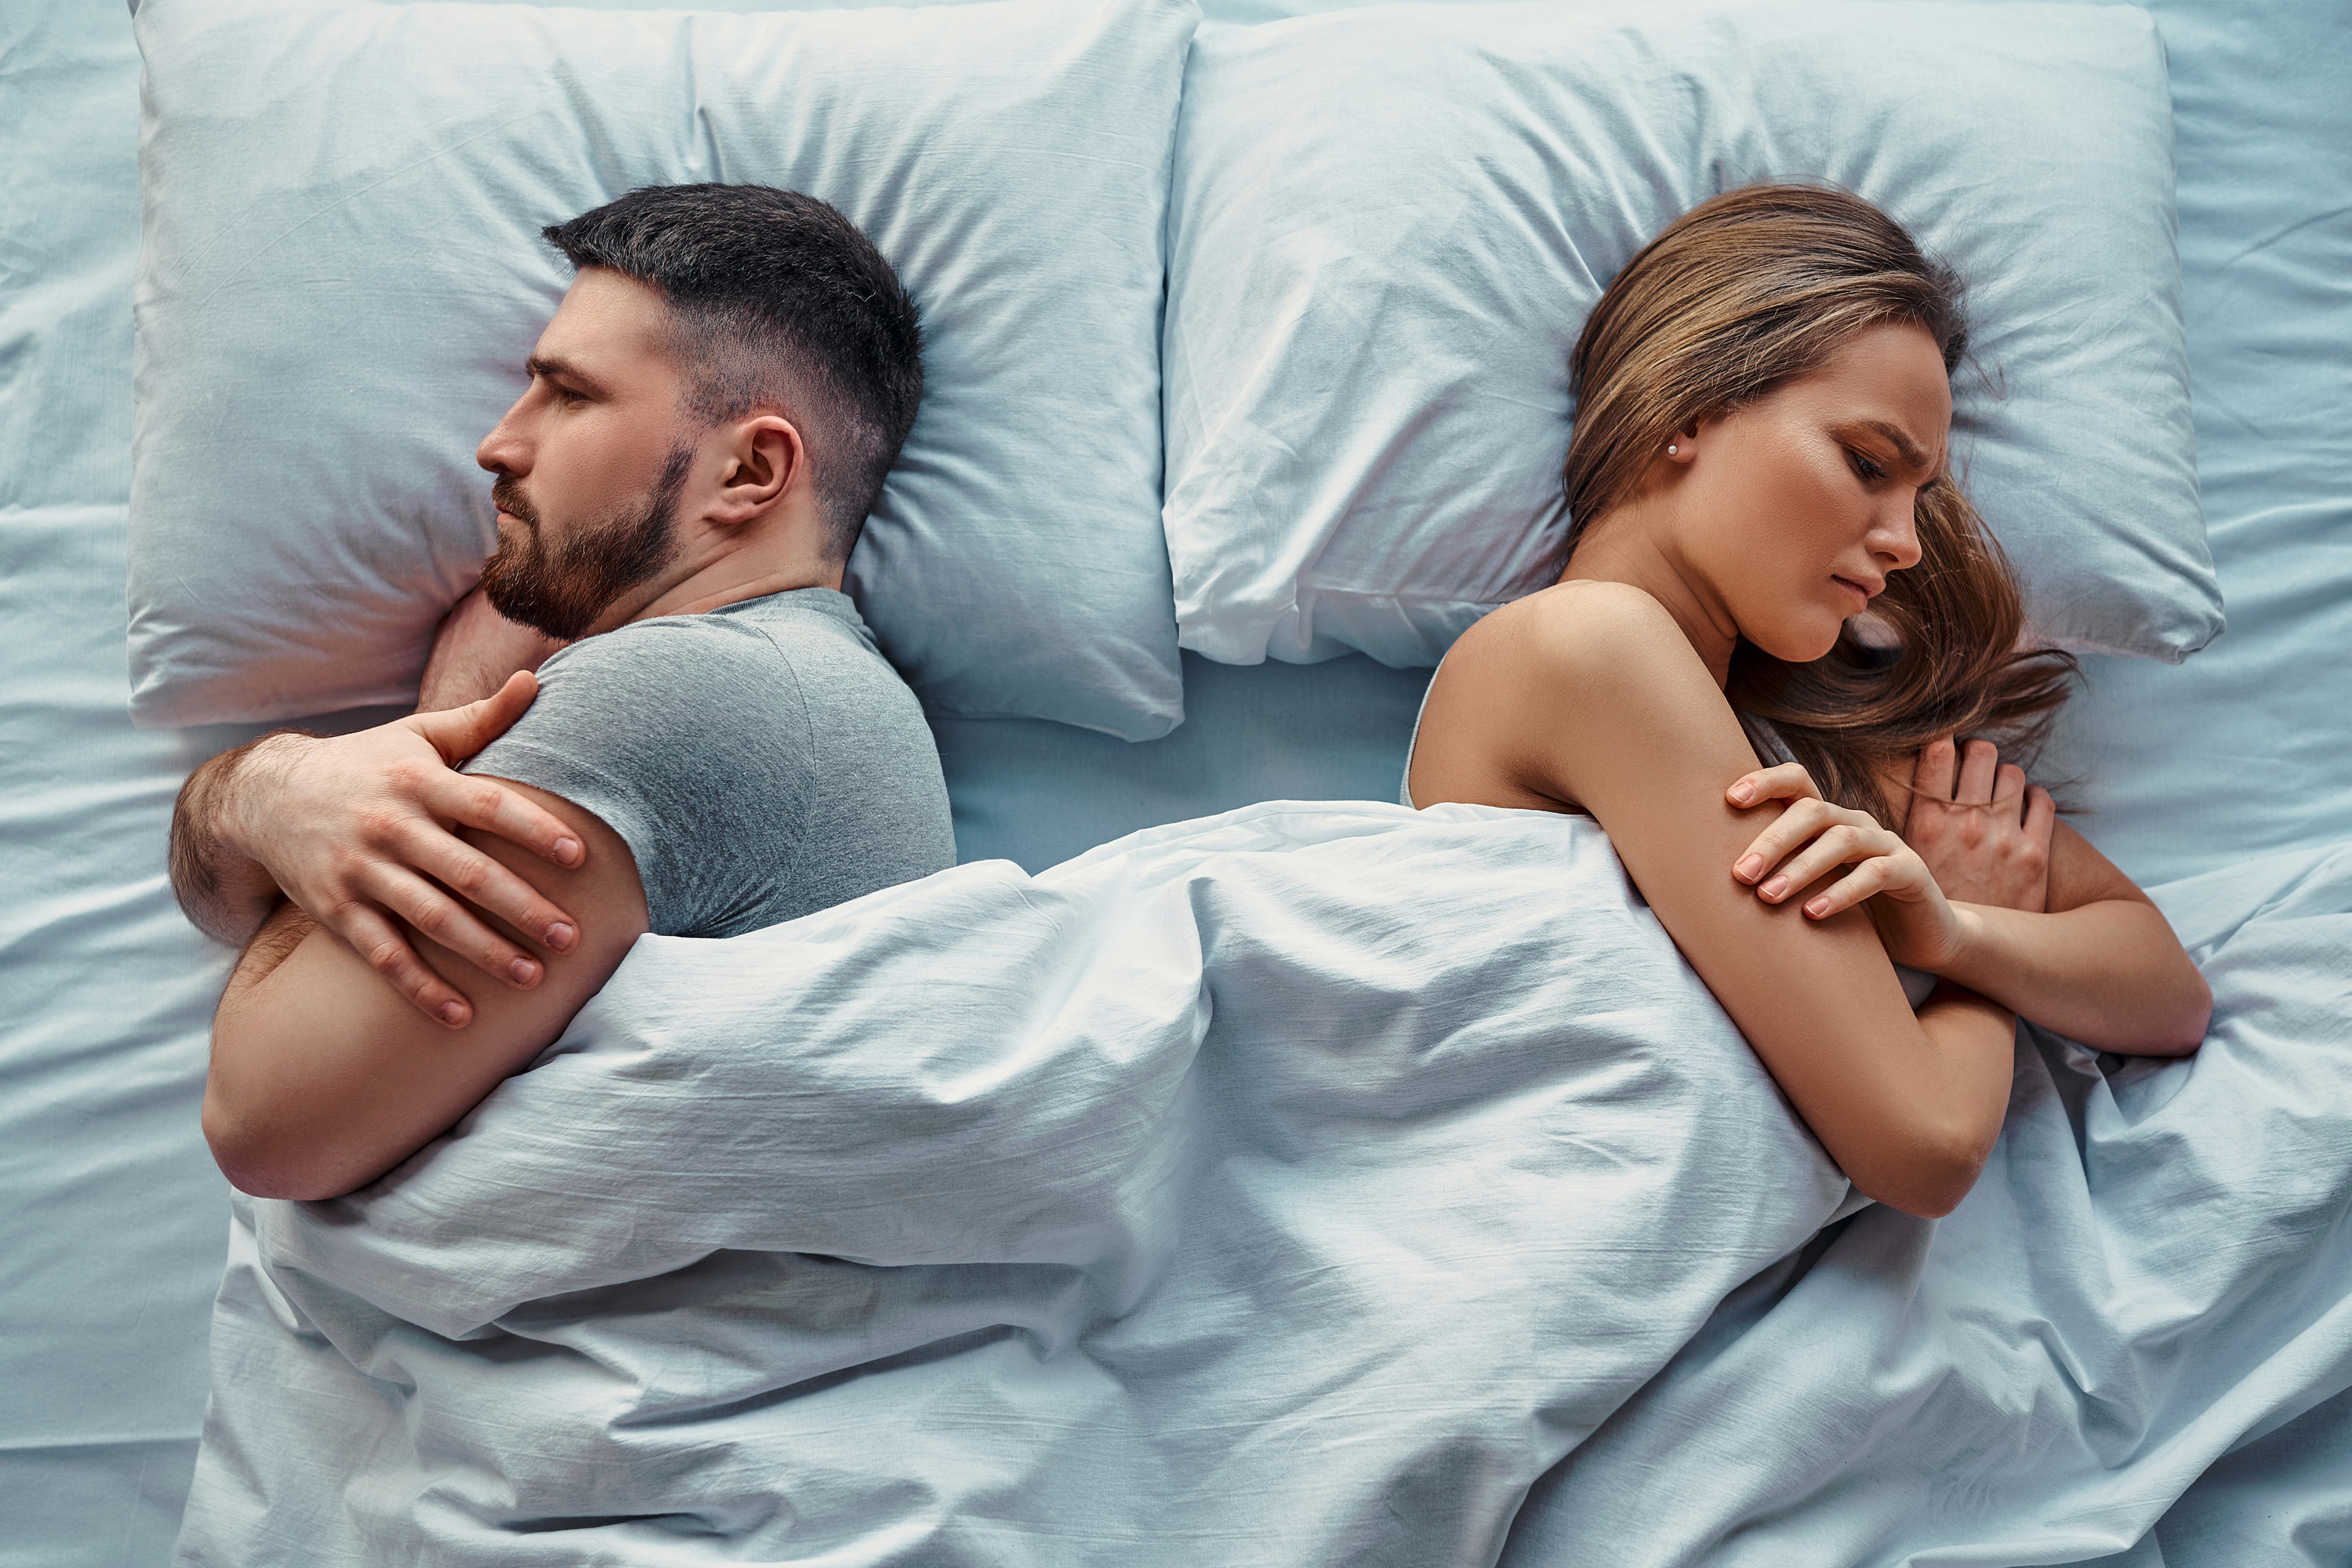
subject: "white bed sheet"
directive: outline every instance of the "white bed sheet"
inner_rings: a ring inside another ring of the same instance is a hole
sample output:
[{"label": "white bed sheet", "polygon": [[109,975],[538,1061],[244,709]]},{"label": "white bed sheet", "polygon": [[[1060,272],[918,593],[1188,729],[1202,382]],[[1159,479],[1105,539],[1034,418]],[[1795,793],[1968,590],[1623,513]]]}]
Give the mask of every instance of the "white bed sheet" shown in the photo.
[{"label": "white bed sheet", "polygon": [[[87,0],[0,8],[0,1568],[158,1563],[169,1549],[203,1403],[203,1338],[226,1234],[226,1203],[194,1127],[205,1018],[226,960],[180,921],[161,871],[171,797],[186,768],[223,737],[138,733],[127,722],[121,581],[127,468],[137,65],[123,12]],[[2088,831],[2144,880],[2165,880],[2263,853],[2352,837],[2352,302],[2339,262],[2352,248],[2352,13],[2328,0],[2158,3],[2173,68],[2185,279],[2205,506],[2232,629],[2182,668],[2099,661],[2068,725],[2068,765],[2090,773]],[[1352,659],[1299,669],[1233,669],[1188,662],[1192,721],[1167,740],[1137,747],[1022,721],[940,725],[963,852],[1040,866],[1137,826],[1272,796],[1388,796],[1420,679]],[[2352,1549],[2352,1399],[2338,1396],[2225,1458],[2122,1563],[2340,1563]]]}]

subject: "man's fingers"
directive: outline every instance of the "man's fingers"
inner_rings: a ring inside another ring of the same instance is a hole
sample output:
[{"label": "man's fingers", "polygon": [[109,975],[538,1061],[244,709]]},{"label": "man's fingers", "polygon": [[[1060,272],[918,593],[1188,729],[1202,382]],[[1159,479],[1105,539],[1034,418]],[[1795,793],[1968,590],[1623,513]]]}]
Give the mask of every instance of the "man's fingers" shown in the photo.
[{"label": "man's fingers", "polygon": [[472,1019],[470,1004],[420,959],[392,921],[362,903],[342,905],[326,923],[393,987],[432,1021],[453,1029],[465,1027]]},{"label": "man's fingers", "polygon": [[1998,750],[1992,743],[1982,740],[1971,740],[1963,750],[1958,781],[1953,797],[1956,803],[1982,805],[1990,801],[1998,765]]},{"label": "man's fingers", "polygon": [[[427,807],[436,817],[449,819],[495,835],[566,868],[575,868],[585,861],[585,848],[578,835],[550,813],[490,777],[453,773],[435,780]],[[518,921],[518,929],[538,932],[543,925]]]},{"label": "man's fingers", "polygon": [[455,709],[415,716],[412,722],[452,767],[473,756],[508,729],[527,710],[538,693],[537,677],[530,671],[518,670],[491,696]]},{"label": "man's fingers", "polygon": [[578,922],[525,879],[493,858],[440,830],[437,825],[416,824],[400,847],[409,864],[435,878],[463,899],[556,952],[569,952],[578,942]]},{"label": "man's fingers", "polygon": [[459,902],[427,880],[399,867],[384,866],[371,879],[368,890],[379,902],[437,944],[467,959],[485,973],[520,990],[537,984],[544,972],[543,965],[483,924]]},{"label": "man's fingers", "polygon": [[1958,771],[1958,749],[1952,739],[1945,738],[1932,742],[1921,750],[1915,764],[1914,787],[1927,797],[1943,802],[1950,802]]}]

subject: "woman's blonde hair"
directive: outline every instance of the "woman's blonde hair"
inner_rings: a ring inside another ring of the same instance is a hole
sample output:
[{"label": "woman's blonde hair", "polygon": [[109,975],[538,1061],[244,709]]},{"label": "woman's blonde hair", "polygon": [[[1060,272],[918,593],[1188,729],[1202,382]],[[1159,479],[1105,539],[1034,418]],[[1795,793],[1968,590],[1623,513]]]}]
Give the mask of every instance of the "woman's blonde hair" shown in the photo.
[{"label": "woman's blonde hair", "polygon": [[[1921,251],[1906,229],[1870,203],[1835,188],[1768,184],[1730,191],[1695,208],[1664,229],[1611,282],[1581,332],[1570,363],[1575,423],[1564,474],[1571,554],[1584,528],[1633,497],[1657,454],[1679,429],[1738,407],[1816,370],[1853,334],[1887,321],[1916,324],[1937,342],[1948,374],[1964,362],[1969,339],[1958,275]],[[2020,647],[2025,623],[2019,586],[2006,558],[1949,474],[1916,501],[1921,561],[1892,574],[1873,609],[1892,634],[1893,647],[1873,647],[1849,623],[1828,655],[1802,665],[1777,659],[1742,639],[1735,650],[1726,695],[1738,711],[1769,721],[1828,799],[1886,816],[1875,774],[1938,737],[1988,734],[2026,761],[2039,750],[2076,672],[2074,658],[2059,650]]]}]

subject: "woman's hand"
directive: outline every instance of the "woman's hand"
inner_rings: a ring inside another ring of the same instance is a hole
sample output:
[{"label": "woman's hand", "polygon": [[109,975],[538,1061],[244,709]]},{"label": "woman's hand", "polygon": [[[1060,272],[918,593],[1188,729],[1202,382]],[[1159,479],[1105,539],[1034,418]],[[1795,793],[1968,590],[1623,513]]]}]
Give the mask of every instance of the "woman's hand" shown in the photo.
[{"label": "woman's hand", "polygon": [[[1825,802],[1803,765],[1791,763],[1755,771],[1732,783],[1726,798],[1737,808],[1752,809],[1777,801],[1790,801],[1789,807],[1754,839],[1732,867],[1735,879],[1755,886],[1759,899],[1775,905],[1812,888],[1802,907],[1806,917],[1819,921],[1869,900],[1868,910],[1890,959],[1900,964],[1933,972],[1950,961],[1961,949],[1965,933],[1937,878],[1918,851],[1868,814]],[[1855,868],[1825,886],[1814,886],[1843,865]]]},{"label": "woman's hand", "polygon": [[2051,795],[2040,786],[2029,786],[2021,768],[2000,763],[1994,744],[1972,739],[1962,752],[1948,738],[1923,748],[1916,762],[1911,785],[1912,799],[1902,833],[1950,900],[2039,914],[2046,910],[2055,811]]}]

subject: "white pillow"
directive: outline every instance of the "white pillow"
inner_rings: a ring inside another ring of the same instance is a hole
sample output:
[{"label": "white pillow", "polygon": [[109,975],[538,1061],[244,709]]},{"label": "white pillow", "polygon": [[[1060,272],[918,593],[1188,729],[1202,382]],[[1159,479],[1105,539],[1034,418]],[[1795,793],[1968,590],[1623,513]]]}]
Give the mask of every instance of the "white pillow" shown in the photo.
[{"label": "white pillow", "polygon": [[2073,648],[2180,659],[2219,633],[2221,609],[2198,501],[2173,215],[2169,94],[2158,37],[2143,11],[2108,6],[1872,4],[1603,7],[1545,3],[1383,6],[1200,33],[1188,72],[1171,210],[1171,286],[1164,341],[1169,476],[1165,513],[1181,645],[1222,661],[1313,660],[1354,647],[1394,666],[1432,664],[1480,614],[1553,580],[1564,522],[1560,474],[1570,431],[1568,354],[1603,285],[1672,218],[1723,189],[1765,180],[1832,182],[1881,204],[1969,279],[1976,354],[1990,376],[1957,378],[1954,466],[2023,575],[2037,631]]},{"label": "white pillow", "polygon": [[412,698],[437,617],[473,583],[495,530],[475,447],[523,384],[520,367],[571,278],[537,230],[642,185],[712,180],[776,184],[838,205],[888,257],[925,312],[928,395],[851,565],[848,584],[888,653],[936,713],[1046,717],[1140,740],[1165,732],[1181,718],[1181,684],[1160,526],[1158,326],[1168,172],[1184,55],[1198,16],[1191,0],[1013,0],[966,6],[749,16],[557,11],[514,5],[309,4],[302,0],[143,0],[135,21],[146,67],[141,164],[146,229],[137,290],[139,351],[130,574],[133,714],[147,724],[261,720]]}]

